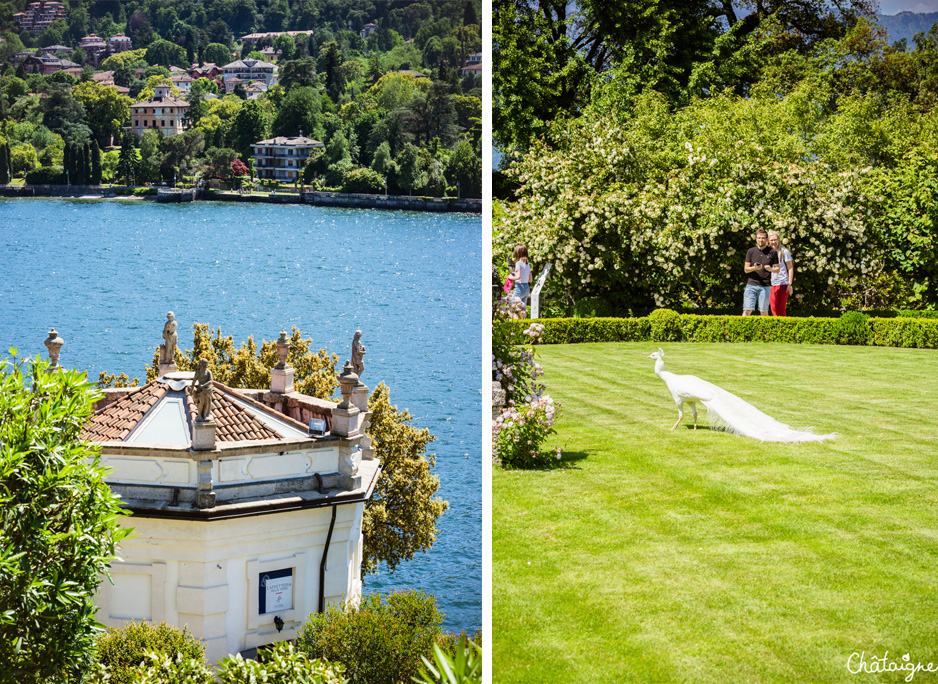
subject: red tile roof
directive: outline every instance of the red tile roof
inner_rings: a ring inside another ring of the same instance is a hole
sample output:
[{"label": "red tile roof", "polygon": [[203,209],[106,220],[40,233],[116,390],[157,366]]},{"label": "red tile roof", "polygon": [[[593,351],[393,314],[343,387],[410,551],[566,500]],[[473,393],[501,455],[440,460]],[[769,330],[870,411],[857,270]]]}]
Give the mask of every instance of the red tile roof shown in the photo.
[{"label": "red tile roof", "polygon": [[[132,431],[166,392],[168,386],[155,380],[97,411],[87,423],[82,434],[83,439],[94,442],[123,441]],[[271,411],[261,404],[218,382],[213,382],[214,388],[212,413],[216,426],[216,442],[234,442],[256,440],[278,440],[283,437],[247,410],[230,399],[228,394],[255,407],[260,411]],[[190,422],[195,420],[197,411],[192,397],[187,393],[186,400]],[[306,426],[285,415],[278,415],[278,419],[300,430],[305,430]]]},{"label": "red tile roof", "polygon": [[135,392],[128,394],[95,413],[85,426],[82,435],[83,439],[94,442],[111,441],[122,441],[139,423],[152,406],[165,394],[166,386],[154,381],[145,385]]}]

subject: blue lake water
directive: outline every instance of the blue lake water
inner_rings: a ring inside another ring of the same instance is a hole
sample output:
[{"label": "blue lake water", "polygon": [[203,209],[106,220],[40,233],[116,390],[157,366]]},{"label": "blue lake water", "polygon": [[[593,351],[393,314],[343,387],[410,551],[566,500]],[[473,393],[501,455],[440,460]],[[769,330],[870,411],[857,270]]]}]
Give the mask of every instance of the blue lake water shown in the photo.
[{"label": "blue lake water", "polygon": [[136,201],[33,199],[0,199],[0,248],[5,256],[0,276],[0,352],[17,346],[20,356],[46,354],[43,341],[53,325],[65,341],[59,363],[84,370],[95,380],[101,370],[142,378],[159,342],[167,310],[175,312],[181,349],[192,347],[191,325],[205,322],[240,340],[272,340],[295,324],[314,344],[347,359],[353,332],[361,328],[367,350],[362,381],[373,388],[382,380],[390,387],[392,403],[413,413],[415,425],[432,431],[441,487],[438,495],[450,502],[433,549],[398,567],[396,573],[366,577],[366,592],[417,587],[437,596],[446,631],[475,630],[481,626],[481,384],[481,220],[478,216],[225,203],[158,204]]}]

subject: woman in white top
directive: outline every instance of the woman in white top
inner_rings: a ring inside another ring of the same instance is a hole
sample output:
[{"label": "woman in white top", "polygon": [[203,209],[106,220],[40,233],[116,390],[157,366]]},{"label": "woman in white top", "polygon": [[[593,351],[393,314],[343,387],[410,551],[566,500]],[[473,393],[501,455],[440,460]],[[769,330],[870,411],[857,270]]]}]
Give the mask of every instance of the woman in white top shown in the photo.
[{"label": "woman in white top", "polygon": [[520,300],[525,306],[530,293],[531,267],[528,258],[528,253],[525,245],[519,243],[515,248],[513,254],[513,258],[515,262],[514,269],[511,277],[514,281],[514,298]]},{"label": "woman in white top", "polygon": [[786,316],[786,307],[788,298],[793,290],[792,286],[794,274],[793,263],[791,253],[782,245],[779,234],[774,231],[770,231],[768,239],[770,247],[778,252],[779,271],[771,274],[771,282],[770,307],[773,316]]}]

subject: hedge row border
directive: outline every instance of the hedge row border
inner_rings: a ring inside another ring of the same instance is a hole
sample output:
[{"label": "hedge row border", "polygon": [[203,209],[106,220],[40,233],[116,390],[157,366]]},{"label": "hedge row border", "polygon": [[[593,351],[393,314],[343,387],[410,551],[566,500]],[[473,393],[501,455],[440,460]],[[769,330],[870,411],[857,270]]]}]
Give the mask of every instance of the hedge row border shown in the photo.
[{"label": "hedge row border", "polygon": [[[850,344],[843,340],[837,318],[711,316],[684,314],[660,310],[645,318],[583,318],[539,319],[532,321],[544,325],[541,344],[569,344],[595,342],[754,342],[820,344]],[[938,345],[938,319],[897,317],[893,318],[868,318],[865,323],[868,329],[865,346],[937,349]],[[519,333],[532,324],[531,320],[500,321],[496,325],[515,327]]]}]

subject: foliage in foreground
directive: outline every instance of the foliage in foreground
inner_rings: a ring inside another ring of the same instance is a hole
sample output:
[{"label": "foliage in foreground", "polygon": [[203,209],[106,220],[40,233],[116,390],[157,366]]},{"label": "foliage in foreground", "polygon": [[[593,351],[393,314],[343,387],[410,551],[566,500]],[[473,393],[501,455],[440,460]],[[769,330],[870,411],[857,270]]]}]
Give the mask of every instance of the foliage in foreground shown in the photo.
[{"label": "foliage in foreground", "polygon": [[423,655],[421,659],[423,664],[419,677],[414,677],[413,681],[419,684],[481,684],[482,678],[482,652],[480,646],[470,640],[463,633],[450,653],[437,644],[433,645],[433,662]]},{"label": "foliage in foreground", "polygon": [[21,360],[11,349],[12,360],[0,360],[0,664],[0,682],[41,682],[54,675],[58,681],[77,681],[91,662],[96,628],[94,594],[115,555],[118,542],[130,533],[119,525],[119,500],[106,484],[96,448],[79,440],[82,426],[98,394],[82,373],[69,369],[49,374],[44,360]]},{"label": "foliage in foreground", "polygon": [[431,655],[433,646],[439,640],[442,617],[437,608],[435,598],[422,592],[410,591],[390,594],[383,600],[379,594],[373,594],[363,599],[359,607],[347,606],[343,607],[333,606],[325,613],[311,615],[298,636],[298,648],[311,656],[345,664],[345,672],[352,684],[397,684],[408,681],[417,674],[422,657]]},{"label": "foliage in foreground", "polygon": [[110,629],[97,639],[97,660],[102,672],[106,673],[111,684],[132,684],[138,673],[140,664],[144,662],[148,653],[174,658],[178,656],[186,660],[195,660],[201,662],[204,658],[205,649],[201,642],[192,636],[187,627],[181,631],[175,627],[164,622],[155,625],[149,622],[136,623],[132,621],[122,629]]},{"label": "foliage in foreground", "polygon": [[[120,668],[108,667],[100,662],[84,680],[86,684],[113,684],[118,681],[133,684],[235,684],[344,684],[347,680],[342,677],[343,668],[341,664],[333,665],[317,659],[310,659],[294,649],[290,642],[279,642],[260,652],[258,660],[245,660],[238,654],[226,657],[220,661],[217,672],[213,672],[205,664],[201,646],[192,640],[198,647],[196,654],[191,647],[177,648],[153,643],[154,649],[147,648],[133,663],[121,664]],[[168,628],[178,636],[178,630]]]},{"label": "foliage in foreground", "polygon": [[[427,453],[427,447],[434,439],[429,430],[413,427],[411,414],[391,404],[388,387],[380,382],[369,398],[369,409],[373,414],[366,432],[374,441],[376,456],[382,463],[382,469],[372,497],[366,505],[363,521],[364,548],[363,574],[376,572],[380,563],[385,563],[389,572],[393,572],[399,563],[412,559],[416,553],[432,548],[437,532],[436,521],[448,508],[447,501],[434,497],[439,488],[439,479],[432,474],[436,456]],[[179,370],[195,370],[200,359],[206,359],[215,380],[233,387],[261,389],[270,387],[270,369],[277,363],[276,342],[261,341],[260,348],[251,337],[236,348],[232,336],[224,336],[219,328],[212,334],[208,324],[195,323],[193,348],[183,352],[178,346],[174,359]],[[293,326],[288,361],[294,368],[294,384],[297,391],[322,399],[330,399],[338,384],[335,367],[340,358],[323,348],[316,352],[311,351],[312,341]],[[126,375],[114,376],[102,372],[98,385],[132,386]],[[158,371],[158,349],[152,365],[147,367],[147,380],[155,378]]]},{"label": "foliage in foreground", "polygon": [[544,371],[536,361],[534,344],[539,341],[544,327],[542,323],[530,323],[523,331],[519,325],[507,325],[511,315],[524,314],[522,303],[510,295],[501,300],[494,313],[495,319],[492,331],[492,368],[493,380],[499,382],[505,393],[505,405],[492,424],[493,461],[499,464],[520,467],[537,467],[561,458],[561,448],[549,452],[541,450],[542,442],[552,433],[556,410],[552,399],[537,381]]}]

